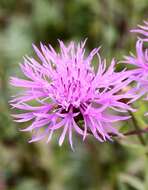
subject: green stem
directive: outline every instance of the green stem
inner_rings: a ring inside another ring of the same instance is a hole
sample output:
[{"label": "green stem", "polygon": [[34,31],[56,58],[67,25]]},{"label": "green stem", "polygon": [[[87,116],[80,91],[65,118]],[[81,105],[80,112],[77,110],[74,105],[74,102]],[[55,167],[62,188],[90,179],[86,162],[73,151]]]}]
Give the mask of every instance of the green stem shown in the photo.
[{"label": "green stem", "polygon": [[145,168],[145,184],[144,182],[145,187],[146,188],[143,188],[147,190],[148,188],[148,156],[146,154],[145,159],[145,166],[144,164]]},{"label": "green stem", "polygon": [[[145,169],[145,176],[144,185],[144,189],[147,190],[148,188],[148,152],[146,152],[144,160],[145,164],[144,163]],[[136,130],[140,130],[140,128],[135,117],[132,112],[129,112],[131,116],[131,118],[133,122],[134,126]],[[139,142],[140,141],[142,145],[146,147],[147,144],[141,133],[137,133],[137,137],[139,138]]]},{"label": "green stem", "polygon": [[[132,112],[129,111],[129,112],[131,116],[132,121],[136,130],[141,130],[141,129],[138,124],[136,119]],[[140,142],[143,146],[146,146],[146,142],[141,133],[137,133],[137,136]]]}]

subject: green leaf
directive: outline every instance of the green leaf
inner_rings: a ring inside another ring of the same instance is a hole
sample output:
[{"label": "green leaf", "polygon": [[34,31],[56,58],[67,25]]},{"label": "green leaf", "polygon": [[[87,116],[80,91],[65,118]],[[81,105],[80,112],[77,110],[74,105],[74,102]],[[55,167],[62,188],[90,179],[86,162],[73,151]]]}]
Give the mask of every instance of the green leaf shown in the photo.
[{"label": "green leaf", "polygon": [[136,176],[132,176],[128,174],[122,173],[124,174],[120,174],[119,176],[119,180],[120,178],[121,182],[126,183],[137,190],[144,190],[144,186],[142,181],[137,177]]}]

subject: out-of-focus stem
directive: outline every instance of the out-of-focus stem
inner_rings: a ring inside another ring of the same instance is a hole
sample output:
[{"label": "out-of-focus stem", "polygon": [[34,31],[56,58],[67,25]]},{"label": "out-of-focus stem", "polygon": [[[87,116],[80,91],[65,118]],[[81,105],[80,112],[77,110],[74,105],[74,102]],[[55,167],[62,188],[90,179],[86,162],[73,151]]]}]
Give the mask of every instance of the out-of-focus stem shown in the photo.
[{"label": "out-of-focus stem", "polygon": [[[131,116],[132,121],[136,130],[139,131],[141,131],[141,129],[138,124],[136,119],[132,112],[129,111],[129,112]],[[146,146],[146,144],[145,140],[142,135],[141,133],[137,133],[137,137],[139,138],[140,143],[144,146]]]},{"label": "out-of-focus stem", "polygon": [[145,159],[145,166],[144,164],[145,168],[145,181],[144,185],[145,185],[144,189],[147,190],[148,188],[148,156],[146,154]]},{"label": "out-of-focus stem", "polygon": [[[148,133],[148,127],[147,127],[143,129],[133,130],[123,133],[124,136],[136,135],[146,133]],[[113,133],[109,133],[110,136],[114,137],[118,137],[119,136]],[[87,130],[87,132],[88,134],[93,135],[91,131],[89,130]],[[84,130],[84,129],[82,126],[81,128]],[[98,135],[99,135],[99,134],[98,133]]]},{"label": "out-of-focus stem", "polygon": [[[144,160],[145,158],[144,162],[145,160],[144,168],[145,166],[145,176],[144,185],[144,189],[147,190],[148,188],[148,152],[146,152],[145,156]],[[136,130],[141,130],[138,124],[136,119],[132,113],[133,112],[129,112],[131,116],[134,126]],[[138,137],[140,142],[141,142],[142,145],[146,147],[147,144],[141,133],[137,133],[137,137]]]}]

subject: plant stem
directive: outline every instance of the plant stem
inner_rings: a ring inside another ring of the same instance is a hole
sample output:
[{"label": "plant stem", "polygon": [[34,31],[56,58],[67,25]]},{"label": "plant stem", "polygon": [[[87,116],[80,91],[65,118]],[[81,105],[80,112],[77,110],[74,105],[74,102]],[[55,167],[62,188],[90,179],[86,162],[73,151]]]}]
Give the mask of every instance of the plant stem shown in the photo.
[{"label": "plant stem", "polygon": [[147,190],[148,188],[148,156],[146,154],[145,159],[145,166],[144,164],[145,168],[145,179],[144,188]]},{"label": "plant stem", "polygon": [[[133,130],[123,133],[124,136],[136,135],[144,133],[148,133],[148,127],[147,127],[143,129]],[[118,137],[119,136],[113,133],[109,133],[110,136],[114,137]],[[87,130],[87,133],[91,135],[93,135],[91,131],[89,130]],[[84,129],[82,126],[81,128],[84,130]],[[98,135],[99,135],[99,134],[98,133]]]},{"label": "plant stem", "polygon": [[[129,112],[131,116],[132,121],[136,130],[139,131],[141,131],[141,128],[139,126],[135,117],[131,111],[129,111]],[[142,135],[141,133],[137,133],[137,137],[139,138],[140,143],[144,146],[146,146],[146,144],[145,140]]]},{"label": "plant stem", "polygon": [[[129,131],[125,133],[122,134],[125,136],[136,135],[144,133],[148,133],[148,127],[144,128],[146,129],[142,129]],[[112,134],[109,135],[116,137],[118,135]]]},{"label": "plant stem", "polygon": [[[148,153],[146,152],[144,160],[145,164],[145,175],[144,188],[145,190],[148,189]],[[132,112],[129,112],[131,116],[131,118],[133,122],[134,126],[137,131],[141,131],[140,127],[139,126],[135,117]],[[143,137],[141,132],[139,132],[138,134],[137,132],[137,137],[138,137],[140,142],[141,142],[142,145],[146,147],[147,144],[146,143],[144,138]]]}]

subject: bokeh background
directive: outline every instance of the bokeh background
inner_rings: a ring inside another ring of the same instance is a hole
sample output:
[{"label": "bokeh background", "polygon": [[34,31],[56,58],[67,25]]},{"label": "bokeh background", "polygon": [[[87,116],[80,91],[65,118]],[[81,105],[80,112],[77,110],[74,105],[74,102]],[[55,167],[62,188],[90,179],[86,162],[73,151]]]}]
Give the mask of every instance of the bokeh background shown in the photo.
[{"label": "bokeh background", "polygon": [[[148,166],[145,155],[147,148],[141,145],[136,137],[126,137],[122,140],[116,139],[112,142],[100,143],[90,137],[84,142],[77,136],[74,137],[75,151],[74,153],[66,141],[60,149],[57,144],[58,133],[54,138],[49,145],[44,142],[30,144],[26,143],[31,135],[18,131],[24,124],[18,125],[13,122],[10,114],[12,111],[8,103],[11,95],[15,93],[18,89],[13,89],[9,84],[9,77],[12,75],[21,75],[18,65],[21,62],[24,55],[35,55],[32,50],[32,43],[39,45],[40,41],[51,44],[58,49],[57,39],[61,39],[65,42],[72,40],[78,41],[87,38],[87,50],[102,45],[101,55],[107,58],[108,62],[114,57],[118,60],[123,59],[123,55],[127,55],[130,51],[134,51],[136,37],[128,32],[129,30],[148,18],[148,0],[50,0],[0,0],[0,190],[148,190]],[[134,106],[138,107],[138,111],[135,116],[141,128],[146,126],[148,122],[147,118],[143,118],[143,114],[148,108],[145,102],[140,101]],[[133,129],[132,121],[122,123],[121,130],[128,130]],[[147,135],[143,136],[148,141]]]}]

